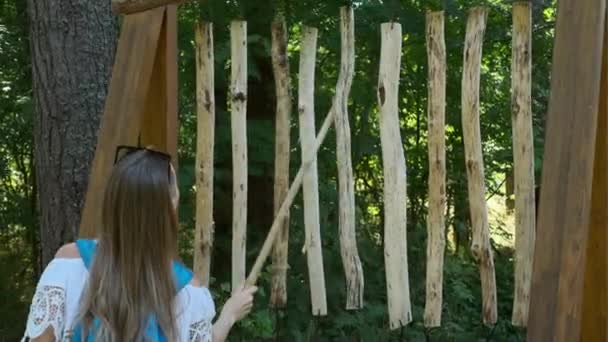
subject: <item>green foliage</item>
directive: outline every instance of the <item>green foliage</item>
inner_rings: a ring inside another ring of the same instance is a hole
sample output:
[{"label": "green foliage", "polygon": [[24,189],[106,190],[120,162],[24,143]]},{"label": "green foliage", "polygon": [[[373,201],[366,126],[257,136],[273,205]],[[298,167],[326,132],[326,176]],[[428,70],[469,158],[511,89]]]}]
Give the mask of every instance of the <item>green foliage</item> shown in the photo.
[{"label": "green foliage", "polygon": [[[513,250],[496,242],[499,238],[513,241],[503,221],[493,224],[499,317],[496,327],[485,327],[481,322],[481,298],[478,269],[468,251],[470,230],[460,110],[460,83],[467,9],[478,4],[491,7],[483,50],[481,89],[481,127],[488,193],[503,199],[504,179],[512,166],[510,100],[510,3],[496,0],[457,0],[277,1],[265,2],[209,0],[181,5],[179,21],[180,188],[182,196],[180,211],[180,248],[185,263],[192,263],[195,203],[194,168],[196,141],[196,117],[193,27],[200,17],[215,24],[216,125],[214,214],[216,223],[211,285],[218,309],[230,294],[230,267],[232,186],[230,120],[228,101],[230,54],[229,22],[240,18],[248,21],[249,75],[248,131],[250,187],[248,229],[248,266],[254,261],[272,219],[272,184],[274,157],[274,90],[270,56],[270,24],[276,11],[284,13],[290,29],[289,52],[295,100],[297,93],[299,46],[302,24],[319,27],[315,101],[318,128],[329,109],[339,71],[340,44],[338,7],[352,3],[356,12],[356,70],[349,105],[356,190],[358,247],[365,274],[365,308],[358,311],[344,311],[345,285],[339,249],[335,135],[331,130],[319,155],[319,183],[322,236],[329,316],[311,317],[306,258],[301,252],[304,236],[302,201],[298,198],[291,211],[288,287],[288,306],[280,311],[269,308],[270,269],[263,270],[254,313],[234,329],[230,340],[329,341],[522,341],[525,333],[510,326],[513,285]],[[32,147],[31,79],[25,16],[23,1],[0,1],[0,137],[0,242],[0,293],[7,294],[0,303],[0,339],[14,340],[20,336],[37,272],[37,229]],[[391,332],[388,328],[383,248],[382,166],[376,91],[380,45],[379,23],[392,20],[401,22],[404,34],[400,90],[401,130],[408,168],[408,256],[414,321],[403,330]],[[446,119],[448,230],[452,237],[445,258],[443,319],[441,328],[426,330],[422,324],[425,291],[427,178],[428,173],[426,105],[427,62],[425,40],[425,11],[445,10],[448,75]],[[532,81],[536,158],[536,171],[540,172],[552,48],[555,1],[534,10],[533,54],[534,72]],[[291,170],[293,178],[300,164],[297,112],[293,105]]]}]

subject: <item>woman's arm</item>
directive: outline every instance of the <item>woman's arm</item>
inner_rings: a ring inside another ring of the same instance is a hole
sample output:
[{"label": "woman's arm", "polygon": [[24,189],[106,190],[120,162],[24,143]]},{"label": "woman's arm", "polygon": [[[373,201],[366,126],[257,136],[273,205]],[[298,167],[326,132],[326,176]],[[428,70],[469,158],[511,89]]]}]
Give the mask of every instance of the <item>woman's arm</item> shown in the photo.
[{"label": "woman's arm", "polygon": [[257,290],[257,287],[240,287],[226,303],[223,308],[219,318],[213,326],[212,333],[213,331],[213,342],[221,342],[225,341],[233,325],[249,314],[253,306],[253,296]]}]

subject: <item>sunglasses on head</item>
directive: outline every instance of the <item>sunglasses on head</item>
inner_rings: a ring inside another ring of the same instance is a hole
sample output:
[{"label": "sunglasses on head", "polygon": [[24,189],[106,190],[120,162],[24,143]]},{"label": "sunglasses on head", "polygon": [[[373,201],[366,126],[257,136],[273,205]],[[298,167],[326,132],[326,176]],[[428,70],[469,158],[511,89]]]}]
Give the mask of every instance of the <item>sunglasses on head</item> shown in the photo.
[{"label": "sunglasses on head", "polygon": [[154,155],[159,157],[167,162],[168,174],[170,180],[171,178],[171,155],[166,153],[155,150],[151,148],[130,146],[125,145],[121,145],[117,147],[115,155],[114,166],[127,156],[140,151],[146,151]]}]

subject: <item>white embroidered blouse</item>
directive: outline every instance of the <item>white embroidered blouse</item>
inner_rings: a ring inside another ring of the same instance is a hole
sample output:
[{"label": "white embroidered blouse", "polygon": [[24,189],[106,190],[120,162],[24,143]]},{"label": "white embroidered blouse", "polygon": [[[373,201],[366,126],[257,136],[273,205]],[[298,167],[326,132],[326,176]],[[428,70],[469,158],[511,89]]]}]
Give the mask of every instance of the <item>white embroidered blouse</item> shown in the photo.
[{"label": "white embroidered blouse", "polygon": [[[56,342],[70,341],[75,318],[78,312],[80,296],[84,289],[89,274],[81,258],[69,259],[58,258],[53,260],[46,268],[39,282],[32,302],[25,332],[22,342],[41,336],[48,327],[53,327]],[[212,321],[215,315],[215,305],[207,288],[188,285],[178,292],[176,300],[177,329],[180,342],[210,342],[212,338]]]}]

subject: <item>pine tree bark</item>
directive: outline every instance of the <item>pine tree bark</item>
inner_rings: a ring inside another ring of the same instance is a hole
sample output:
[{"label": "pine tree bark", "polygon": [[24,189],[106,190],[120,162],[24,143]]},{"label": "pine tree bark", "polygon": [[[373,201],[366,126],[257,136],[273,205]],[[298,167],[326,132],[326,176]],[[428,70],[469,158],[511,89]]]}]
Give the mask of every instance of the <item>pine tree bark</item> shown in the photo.
[{"label": "pine tree bark", "polygon": [[30,21],[30,46],[32,55],[34,108],[35,112],[34,125],[36,177],[38,183],[42,257],[43,266],[47,264],[61,245],[77,236],[81,213],[87,188],[90,166],[94,155],[97,132],[104,104],[115,48],[117,33],[116,21],[112,15],[110,2],[79,0],[70,1],[28,0],[28,10]]}]

